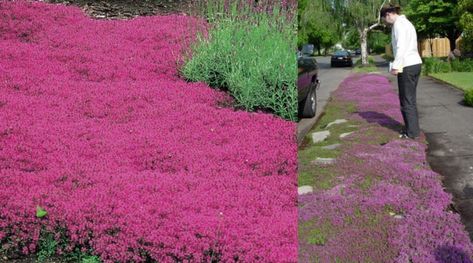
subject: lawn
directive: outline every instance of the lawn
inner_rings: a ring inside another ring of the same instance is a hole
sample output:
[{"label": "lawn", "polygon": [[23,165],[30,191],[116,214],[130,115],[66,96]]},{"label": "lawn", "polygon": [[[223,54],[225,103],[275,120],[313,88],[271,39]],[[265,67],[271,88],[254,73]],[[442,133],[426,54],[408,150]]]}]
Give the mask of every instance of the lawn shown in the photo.
[{"label": "lawn", "polygon": [[430,76],[443,81],[452,85],[464,91],[468,89],[473,89],[473,73],[471,72],[452,72],[448,73],[431,73]]},{"label": "lawn", "polygon": [[127,20],[95,20],[85,16],[79,8],[35,2],[17,1],[8,2],[2,1],[0,5],[0,134],[0,257],[15,258],[38,254],[43,258],[56,255],[78,262],[79,258],[99,258],[104,262],[228,262],[238,260],[244,262],[295,262],[297,257],[296,156],[295,124],[269,114],[234,110],[230,96],[203,83],[191,83],[179,78],[178,62],[181,54],[195,39],[197,31],[204,31],[208,24],[200,19],[178,15],[143,17]]}]

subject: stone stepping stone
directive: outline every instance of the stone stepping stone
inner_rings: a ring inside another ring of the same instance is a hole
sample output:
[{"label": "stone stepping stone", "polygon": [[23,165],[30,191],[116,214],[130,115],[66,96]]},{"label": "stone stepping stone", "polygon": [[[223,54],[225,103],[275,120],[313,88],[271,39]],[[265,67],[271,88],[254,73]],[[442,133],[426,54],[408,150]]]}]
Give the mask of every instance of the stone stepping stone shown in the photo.
[{"label": "stone stepping stone", "polygon": [[319,131],[321,132],[316,132],[312,133],[312,139],[314,144],[318,143],[323,141],[330,136],[330,131]]},{"label": "stone stepping stone", "polygon": [[311,193],[313,192],[313,188],[312,186],[304,185],[306,186],[302,186],[298,187],[298,194],[301,195]]},{"label": "stone stepping stone", "polygon": [[318,157],[316,160],[312,161],[312,164],[316,164],[321,165],[319,164],[326,165],[330,165],[335,163],[336,159],[334,158],[322,158]]},{"label": "stone stepping stone", "polygon": [[404,219],[404,216],[402,215],[391,212],[389,212],[389,215],[396,219]]},{"label": "stone stepping stone", "polygon": [[352,134],[353,133],[355,132],[346,132],[348,133],[344,133],[340,135],[340,138],[344,138]]},{"label": "stone stepping stone", "polygon": [[328,146],[323,146],[322,149],[329,150],[334,150],[340,147],[342,145],[338,143],[337,144],[327,145]]},{"label": "stone stepping stone", "polygon": [[330,123],[325,127],[328,128],[331,126],[338,124],[346,123],[348,121],[344,119],[338,119]]}]

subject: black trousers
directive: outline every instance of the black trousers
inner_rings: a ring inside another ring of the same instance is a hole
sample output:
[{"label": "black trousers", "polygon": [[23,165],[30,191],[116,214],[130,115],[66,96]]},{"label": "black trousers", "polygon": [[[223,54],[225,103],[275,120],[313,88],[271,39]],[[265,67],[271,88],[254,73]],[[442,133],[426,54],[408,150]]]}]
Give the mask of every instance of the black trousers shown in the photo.
[{"label": "black trousers", "polygon": [[416,93],[418,81],[421,73],[421,64],[417,64],[403,68],[403,72],[397,75],[399,92],[399,98],[401,107],[401,111],[405,125],[405,131],[409,137],[414,138],[419,136],[420,132],[418,117],[416,98]]}]

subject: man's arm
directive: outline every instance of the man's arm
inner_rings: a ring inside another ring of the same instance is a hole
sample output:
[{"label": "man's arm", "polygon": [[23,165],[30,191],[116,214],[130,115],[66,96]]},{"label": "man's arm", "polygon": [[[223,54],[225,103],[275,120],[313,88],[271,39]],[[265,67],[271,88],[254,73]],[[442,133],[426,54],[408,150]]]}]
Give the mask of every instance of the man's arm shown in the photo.
[{"label": "man's arm", "polygon": [[404,57],[406,53],[407,49],[407,40],[408,30],[405,28],[403,28],[403,24],[398,23],[393,29],[396,36],[397,41],[396,42],[396,50],[397,50],[394,62],[393,63],[393,69],[395,70],[399,70],[402,68]]}]

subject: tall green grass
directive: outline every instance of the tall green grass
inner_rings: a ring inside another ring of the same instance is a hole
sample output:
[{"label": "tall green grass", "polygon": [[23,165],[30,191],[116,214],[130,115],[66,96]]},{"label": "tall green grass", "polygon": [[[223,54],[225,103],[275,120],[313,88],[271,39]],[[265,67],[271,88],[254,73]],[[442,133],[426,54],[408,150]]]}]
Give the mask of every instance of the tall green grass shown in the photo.
[{"label": "tall green grass", "polygon": [[285,119],[292,120],[297,120],[296,56],[295,52],[297,39],[295,7],[285,4],[276,4],[272,1],[258,1],[257,5],[253,1],[243,0],[207,0],[199,3],[198,11],[209,21],[210,26],[206,37],[201,36],[191,49],[191,56],[187,57],[181,70],[182,76],[191,81],[203,81],[216,88],[227,90],[235,98],[236,106],[250,111],[263,110],[271,112]]},{"label": "tall green grass", "polygon": [[448,62],[443,59],[439,58],[425,58],[423,62],[423,70],[425,75],[436,73],[462,72],[473,72],[473,59],[461,59],[463,60],[456,59]]}]

